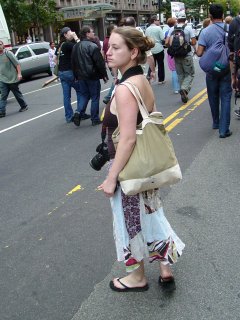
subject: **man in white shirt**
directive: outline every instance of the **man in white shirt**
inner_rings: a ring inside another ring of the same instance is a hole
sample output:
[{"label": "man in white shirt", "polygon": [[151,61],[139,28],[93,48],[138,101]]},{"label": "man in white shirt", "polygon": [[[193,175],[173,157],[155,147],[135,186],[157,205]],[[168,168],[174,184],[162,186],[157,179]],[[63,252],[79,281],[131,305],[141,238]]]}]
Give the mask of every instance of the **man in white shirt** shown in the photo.
[{"label": "man in white shirt", "polygon": [[155,45],[151,50],[154,59],[158,66],[158,83],[160,84],[164,84],[165,82],[164,58],[164,50],[162,42],[163,42],[164,38],[164,33],[161,27],[160,26],[160,22],[156,15],[152,16],[150,20],[151,24],[145,31],[145,35],[151,38],[155,41]]}]

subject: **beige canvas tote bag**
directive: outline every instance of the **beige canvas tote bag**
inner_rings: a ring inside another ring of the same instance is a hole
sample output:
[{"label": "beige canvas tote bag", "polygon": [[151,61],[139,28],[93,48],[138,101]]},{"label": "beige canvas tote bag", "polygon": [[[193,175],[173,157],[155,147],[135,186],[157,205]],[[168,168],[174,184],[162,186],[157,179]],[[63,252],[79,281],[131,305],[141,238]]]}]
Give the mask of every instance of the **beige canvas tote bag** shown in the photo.
[{"label": "beige canvas tote bag", "polygon": [[[123,192],[127,195],[134,195],[138,193],[176,183],[183,178],[181,172],[174,150],[172,143],[165,129],[163,122],[163,117],[161,112],[153,112],[149,114],[139,91],[137,87],[129,81],[126,81],[120,84],[127,86],[137,101],[143,120],[136,128],[136,143],[132,153],[128,161],[123,169],[120,173],[118,178]],[[114,132],[112,136],[113,142],[116,148],[118,143],[120,134],[119,127]]]}]

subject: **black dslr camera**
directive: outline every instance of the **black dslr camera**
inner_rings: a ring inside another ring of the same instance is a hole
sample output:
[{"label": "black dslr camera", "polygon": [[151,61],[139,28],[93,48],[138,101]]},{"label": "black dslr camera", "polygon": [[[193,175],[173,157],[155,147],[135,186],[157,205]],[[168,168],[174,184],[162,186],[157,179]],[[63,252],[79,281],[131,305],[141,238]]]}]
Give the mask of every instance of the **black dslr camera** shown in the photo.
[{"label": "black dslr camera", "polygon": [[91,159],[89,163],[92,168],[97,171],[100,171],[103,166],[104,166],[106,162],[110,160],[110,157],[108,151],[108,147],[106,143],[105,144],[106,131],[104,127],[103,126],[101,135],[102,139],[102,143],[97,146],[96,150],[97,154]]}]

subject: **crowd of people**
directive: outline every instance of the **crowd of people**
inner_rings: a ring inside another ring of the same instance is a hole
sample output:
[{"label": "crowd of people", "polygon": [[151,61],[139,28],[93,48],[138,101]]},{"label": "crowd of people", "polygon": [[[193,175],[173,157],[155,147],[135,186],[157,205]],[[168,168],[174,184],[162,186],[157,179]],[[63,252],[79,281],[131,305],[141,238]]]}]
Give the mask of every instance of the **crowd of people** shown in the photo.
[{"label": "crowd of people", "polygon": [[[148,290],[149,286],[144,270],[144,258],[149,256],[150,262],[159,261],[159,287],[170,292],[176,288],[175,280],[171,268],[181,255],[185,245],[176,234],[165,217],[158,188],[133,195],[126,195],[119,186],[118,179],[119,174],[129,160],[136,142],[136,127],[143,120],[139,111],[139,100],[144,105],[149,113],[156,111],[156,103],[150,80],[155,79],[159,85],[165,85],[164,44],[167,48],[167,62],[172,75],[173,92],[179,93],[183,103],[187,103],[195,73],[193,55],[204,57],[216,43],[220,43],[224,49],[229,50],[227,66],[222,64],[216,72],[216,64],[213,70],[206,73],[206,81],[209,103],[212,115],[212,129],[219,129],[219,138],[231,137],[230,124],[230,114],[232,89],[239,91],[238,69],[235,57],[235,43],[234,38],[240,28],[240,16],[224,23],[223,8],[220,4],[211,4],[209,8],[210,18],[205,21],[197,43],[193,29],[186,24],[186,16],[182,13],[176,18],[168,19],[169,30],[164,34],[157,16],[153,16],[145,34],[137,28],[133,17],[123,18],[120,27],[111,26],[103,43],[103,55],[101,51],[101,46],[90,26],[83,26],[78,37],[69,27],[64,27],[60,33],[60,42],[56,48],[52,42],[49,54],[52,71],[56,63],[58,67],[58,74],[62,87],[66,122],[72,122],[78,127],[82,120],[91,119],[93,126],[101,124],[99,116],[99,106],[101,86],[100,80],[108,81],[106,63],[113,76],[112,86],[105,99],[106,109],[103,123],[108,135],[108,147],[110,158],[108,175],[102,184],[98,187],[111,201],[114,220],[114,229],[118,260],[124,261],[128,275],[114,279],[109,283],[112,290],[120,292],[132,291],[136,292]],[[0,43],[0,66],[1,70],[0,81],[1,96],[0,105],[0,118],[5,116],[6,100],[10,89],[12,90],[21,107],[20,111],[27,110],[27,105],[18,88],[18,82],[21,78],[20,66],[13,54],[5,52],[2,41]],[[117,126],[121,132],[116,150],[113,144],[112,135]],[[77,92],[77,107],[74,113],[71,104],[71,88]],[[149,69],[145,78],[141,65],[148,61]],[[85,112],[90,99],[91,101],[90,115]],[[155,63],[158,67],[158,75],[155,74]],[[129,85],[137,94],[133,95]]]},{"label": "crowd of people", "polygon": [[[91,118],[92,125],[97,125],[101,123],[99,116],[99,110],[101,83],[101,78],[105,83],[108,79],[106,67],[107,59],[108,42],[112,31],[118,26],[110,25],[107,29],[107,34],[102,44],[95,35],[92,28],[85,25],[80,32],[79,37],[68,27],[64,27],[60,33],[60,43],[55,47],[55,42],[50,42],[49,57],[50,68],[53,76],[56,63],[58,67],[58,77],[62,85],[65,119],[68,124],[72,122],[78,127],[81,121]],[[147,63],[149,67],[147,74],[149,81],[154,79],[161,85],[165,85],[165,59],[172,76],[172,84],[173,92],[180,95],[182,102],[187,103],[195,73],[194,68],[193,55],[202,56],[207,50],[219,37],[220,30],[213,27],[228,25],[229,35],[228,40],[230,51],[235,51],[231,43],[232,33],[231,28],[236,25],[237,19],[227,15],[224,21],[222,6],[214,5],[210,11],[210,18],[203,20],[203,28],[199,35],[197,47],[195,34],[192,28],[186,24],[186,15],[181,13],[175,18],[169,18],[167,22],[169,29],[165,34],[160,26],[160,21],[156,15],[152,16],[144,35],[154,40],[154,47],[147,52]],[[216,88],[213,87],[214,80],[212,74],[206,73],[206,80],[207,88],[209,95],[209,102],[213,119],[213,129],[219,129],[219,136],[223,138],[232,135],[229,128],[230,120],[230,102],[232,92],[231,88],[238,90],[235,85],[238,81],[236,75],[231,76],[230,86],[228,79],[227,93],[220,92],[222,78],[216,81]],[[27,104],[24,100],[19,89],[19,80],[21,80],[21,70],[20,65],[12,53],[0,48],[0,55],[8,59],[2,59],[1,70],[0,86],[2,87],[0,117],[4,117],[6,113],[6,101],[11,89],[20,105],[20,110],[27,110]],[[173,55],[168,48],[175,46],[172,42],[175,34],[182,30],[184,40],[188,45],[189,51],[185,54]],[[110,90],[102,101],[106,104],[110,101],[116,83],[121,77],[120,71],[110,67],[111,74],[113,78]],[[140,28],[136,27],[136,20],[132,17],[126,17],[120,21],[119,26],[128,26],[136,28],[143,32]],[[77,109],[73,111],[71,103],[71,87],[76,91],[77,99]],[[85,113],[90,99],[91,101],[91,109],[90,114]],[[240,111],[235,109],[235,114],[240,118]],[[218,102],[219,98],[223,100],[221,106]],[[7,69],[9,75],[4,75]],[[211,30],[212,37],[208,36]],[[80,42],[76,46],[76,41]],[[165,46],[169,50],[164,50]],[[155,65],[157,72],[156,76]]]}]

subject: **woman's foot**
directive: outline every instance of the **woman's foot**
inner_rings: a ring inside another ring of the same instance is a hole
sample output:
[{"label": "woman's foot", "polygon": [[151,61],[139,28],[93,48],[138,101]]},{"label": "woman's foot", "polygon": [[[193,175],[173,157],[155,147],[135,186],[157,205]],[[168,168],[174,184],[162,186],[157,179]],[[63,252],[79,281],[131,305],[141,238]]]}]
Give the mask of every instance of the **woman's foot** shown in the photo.
[{"label": "woman's foot", "polygon": [[173,277],[173,274],[169,264],[166,264],[160,263],[160,275],[163,279],[166,278]]},{"label": "woman's foot", "polygon": [[169,264],[165,265],[161,263],[160,264],[160,272],[159,281],[158,279],[159,284],[164,291],[166,291],[170,292],[175,290],[176,288],[174,277],[171,269]]},{"label": "woman's foot", "polygon": [[139,286],[139,283],[137,286],[131,287],[128,286],[122,282],[122,279],[117,278],[115,279],[109,283],[110,287],[113,291],[120,292],[143,292],[148,290],[149,288],[148,284],[146,283],[145,285],[141,286]]},{"label": "woman's foot", "polygon": [[124,290],[125,289],[124,285],[125,286],[128,288],[142,288],[146,286],[147,284],[147,280],[145,276],[141,278],[134,277],[131,273],[125,277],[118,279],[120,278],[116,278],[112,281],[115,288],[122,289]]},{"label": "woman's foot", "polygon": [[158,282],[160,287],[166,292],[171,292],[175,290],[176,290],[176,286],[174,277],[173,276],[166,278],[162,278],[160,275],[159,278]]}]

